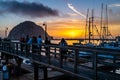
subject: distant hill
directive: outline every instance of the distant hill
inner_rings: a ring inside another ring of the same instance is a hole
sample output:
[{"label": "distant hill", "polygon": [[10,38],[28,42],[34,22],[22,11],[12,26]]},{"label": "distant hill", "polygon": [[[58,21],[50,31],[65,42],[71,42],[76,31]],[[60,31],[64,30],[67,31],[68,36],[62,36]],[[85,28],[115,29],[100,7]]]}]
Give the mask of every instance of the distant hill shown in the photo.
[{"label": "distant hill", "polygon": [[[10,32],[8,36],[9,39],[20,39],[20,37],[24,36],[22,37],[26,37],[26,35],[29,35],[30,37],[34,36],[38,37],[40,34],[43,39],[46,37],[44,37],[45,35],[44,36],[45,32],[44,29],[40,26],[36,25],[34,22],[28,21],[24,21],[26,22],[23,22],[15,26]],[[46,33],[49,38],[50,36]]]}]

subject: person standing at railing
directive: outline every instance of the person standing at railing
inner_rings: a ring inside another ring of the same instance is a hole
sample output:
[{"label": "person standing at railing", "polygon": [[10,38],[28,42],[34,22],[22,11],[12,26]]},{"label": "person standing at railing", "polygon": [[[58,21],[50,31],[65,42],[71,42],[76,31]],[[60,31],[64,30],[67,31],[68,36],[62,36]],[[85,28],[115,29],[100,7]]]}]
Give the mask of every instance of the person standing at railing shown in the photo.
[{"label": "person standing at railing", "polygon": [[37,41],[37,37],[33,36],[32,39],[32,53],[36,53],[38,48]]},{"label": "person standing at railing", "polygon": [[40,34],[37,39],[38,46],[39,50],[39,54],[41,54],[42,42],[43,44],[42,39]]},{"label": "person standing at railing", "polygon": [[31,49],[32,45],[31,47],[32,43],[32,37],[29,37],[29,39],[27,43],[28,54],[30,52],[32,48]]},{"label": "person standing at railing", "polygon": [[22,53],[25,46],[25,39],[26,38],[22,37],[20,39],[20,45],[21,51]]},{"label": "person standing at railing", "polygon": [[26,42],[25,47],[26,52],[27,56],[30,50],[30,46],[28,44],[29,38],[30,40],[29,35],[26,35],[25,42]]},{"label": "person standing at railing", "polygon": [[27,35],[25,40],[26,44],[29,40],[29,35]]},{"label": "person standing at railing", "polygon": [[50,49],[48,48],[50,47],[46,46],[50,44],[50,39],[49,41],[48,37],[46,37],[45,41],[45,45],[46,55],[47,57],[49,53],[47,51]]},{"label": "person standing at railing", "polygon": [[64,38],[62,38],[59,44],[60,46],[60,52],[62,61],[64,58],[66,60],[67,59],[66,54],[67,56],[67,51],[69,51],[65,48],[63,47],[67,46],[68,46],[68,45]]}]

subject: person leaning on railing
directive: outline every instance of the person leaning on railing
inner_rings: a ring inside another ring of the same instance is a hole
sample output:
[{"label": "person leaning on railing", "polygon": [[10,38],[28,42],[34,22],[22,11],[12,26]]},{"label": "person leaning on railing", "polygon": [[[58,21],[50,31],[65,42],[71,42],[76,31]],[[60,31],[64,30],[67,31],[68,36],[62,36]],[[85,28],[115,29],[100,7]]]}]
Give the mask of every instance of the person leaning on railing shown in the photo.
[{"label": "person leaning on railing", "polygon": [[68,45],[64,38],[62,38],[59,44],[60,46],[60,48],[61,58],[66,60],[67,59],[66,54],[67,56],[68,49],[64,48],[65,46],[69,46]]}]

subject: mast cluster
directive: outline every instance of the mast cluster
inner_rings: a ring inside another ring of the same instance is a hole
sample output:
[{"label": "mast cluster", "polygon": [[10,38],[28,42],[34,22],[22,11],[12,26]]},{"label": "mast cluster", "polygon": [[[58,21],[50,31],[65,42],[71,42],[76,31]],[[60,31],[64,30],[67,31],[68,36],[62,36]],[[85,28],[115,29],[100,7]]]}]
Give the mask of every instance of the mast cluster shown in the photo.
[{"label": "mast cluster", "polygon": [[[95,35],[97,32],[97,36],[98,36],[101,42],[103,42],[107,39],[113,38],[108,28],[108,12],[107,5],[106,5],[104,10],[104,6],[102,3],[101,10],[101,17],[100,26],[100,30],[98,30],[98,29],[94,22],[94,11],[92,8],[91,12],[91,16],[89,15],[90,13],[89,9],[87,9],[86,21],[85,30],[85,43],[92,43],[93,42],[94,43],[94,38],[97,38],[95,37],[96,35]],[[88,38],[88,42],[86,41]],[[92,39],[93,41],[91,41]]]}]

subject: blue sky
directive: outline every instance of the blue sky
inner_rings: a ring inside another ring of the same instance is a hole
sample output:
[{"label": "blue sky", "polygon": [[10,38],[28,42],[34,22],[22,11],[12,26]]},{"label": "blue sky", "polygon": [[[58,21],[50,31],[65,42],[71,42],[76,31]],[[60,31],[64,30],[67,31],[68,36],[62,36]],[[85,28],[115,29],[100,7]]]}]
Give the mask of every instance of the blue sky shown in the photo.
[{"label": "blue sky", "polygon": [[[94,14],[96,17],[100,17],[101,7],[101,5],[102,3],[106,5],[106,4],[108,5],[109,13],[109,17],[111,24],[115,26],[115,25],[120,26],[119,21],[120,23],[120,0],[0,0],[0,29],[0,36],[4,36],[4,31],[7,26],[9,29],[9,31],[16,25],[24,21],[28,20],[36,22],[36,23],[41,25],[41,23],[45,22],[52,23],[50,24],[51,26],[55,23],[53,22],[59,21],[57,22],[63,21],[65,22],[70,21],[81,20],[85,20],[84,16],[86,16],[87,9],[89,8],[90,10],[93,9],[94,9]],[[35,8],[36,9],[32,8],[32,10],[29,6],[33,4],[32,3],[38,4],[36,5],[41,8],[39,5],[43,5],[43,9],[42,10],[45,8],[47,10],[42,11],[43,13],[42,12],[41,14],[41,9]],[[28,7],[30,9],[26,9],[25,7],[19,5],[23,5],[25,4],[23,3],[27,3]],[[18,5],[14,7],[13,2],[16,2]],[[113,32],[113,34],[118,35],[120,35],[118,32],[116,33]],[[115,30],[120,30],[117,26]],[[12,6],[12,7],[9,6],[13,5]],[[46,11],[45,13],[43,12]],[[50,8],[50,12],[49,10]],[[56,10],[56,14],[55,12]],[[25,10],[27,11],[24,11]],[[32,12],[29,12],[30,11]]]}]

